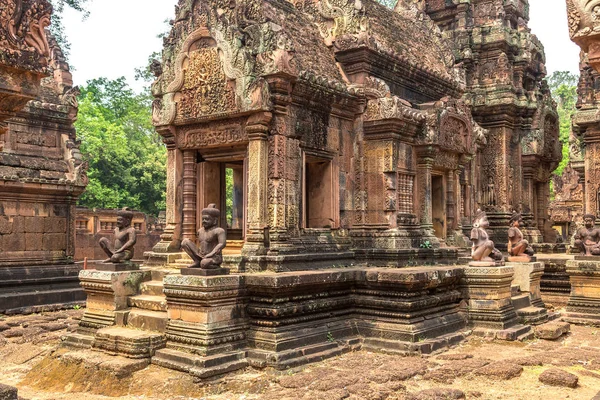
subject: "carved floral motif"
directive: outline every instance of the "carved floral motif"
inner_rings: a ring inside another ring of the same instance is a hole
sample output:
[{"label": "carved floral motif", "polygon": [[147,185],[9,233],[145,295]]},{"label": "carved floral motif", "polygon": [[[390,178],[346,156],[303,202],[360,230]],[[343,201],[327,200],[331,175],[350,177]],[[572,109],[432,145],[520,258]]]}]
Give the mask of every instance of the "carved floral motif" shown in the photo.
[{"label": "carved floral motif", "polygon": [[178,103],[178,117],[184,119],[195,118],[212,114],[224,113],[236,109],[235,97],[235,93],[223,71],[222,65],[216,48],[208,48],[195,51],[190,54],[188,65],[185,72],[185,79],[183,87],[180,93],[181,98]]}]

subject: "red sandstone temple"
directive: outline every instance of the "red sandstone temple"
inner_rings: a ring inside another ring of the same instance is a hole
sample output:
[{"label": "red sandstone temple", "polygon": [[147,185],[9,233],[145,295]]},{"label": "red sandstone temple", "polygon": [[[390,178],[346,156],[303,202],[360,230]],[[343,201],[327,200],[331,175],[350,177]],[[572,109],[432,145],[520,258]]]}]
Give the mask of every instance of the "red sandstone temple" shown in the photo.
[{"label": "red sandstone temple", "polygon": [[[176,260],[182,238],[193,238],[200,225],[199,211],[211,202],[226,210],[225,197],[233,196],[230,221],[221,221],[240,251],[228,260],[229,266],[241,270],[291,270],[366,262],[370,265],[394,265],[418,261],[455,260],[457,247],[466,247],[472,217],[477,209],[486,210],[498,245],[504,244],[509,219],[515,209],[524,215],[526,237],[535,245],[554,235],[548,217],[549,179],[561,158],[556,109],[546,85],[543,47],[527,27],[528,2],[518,0],[496,10],[490,1],[449,5],[445,2],[428,1],[424,9],[400,0],[393,13],[373,0],[358,2],[262,2],[253,7],[221,8],[217,3],[181,2],[170,34],[165,40],[163,66],[154,85],[154,122],[168,147],[167,226],[163,239],[147,257],[147,265],[166,265]],[[226,193],[225,174],[233,174],[233,193]]]}]

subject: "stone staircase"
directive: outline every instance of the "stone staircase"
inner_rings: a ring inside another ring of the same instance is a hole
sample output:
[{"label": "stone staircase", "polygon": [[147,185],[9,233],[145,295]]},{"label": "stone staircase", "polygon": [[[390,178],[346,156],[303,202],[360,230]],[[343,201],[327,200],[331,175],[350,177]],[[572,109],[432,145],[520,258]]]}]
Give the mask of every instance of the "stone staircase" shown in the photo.
[{"label": "stone staircase", "polygon": [[166,331],[168,319],[166,298],[163,292],[163,276],[173,272],[166,270],[151,270],[151,280],[140,284],[140,294],[129,297],[127,301],[130,308],[125,314],[120,324],[101,329],[96,333],[93,346],[94,347],[110,354],[118,354],[125,355],[130,358],[143,358],[153,356],[155,351],[166,346]]},{"label": "stone staircase", "polygon": [[166,310],[167,310],[166,298],[163,293],[163,277],[170,272],[159,270],[152,270],[152,281],[143,282],[140,286],[140,294],[132,297],[128,298],[128,304],[131,308],[126,321],[126,327],[143,330],[159,332],[164,334],[168,319]]},{"label": "stone staircase", "polygon": [[545,307],[540,307],[531,304],[531,301],[529,292],[521,292],[519,285],[511,285],[511,301],[521,324],[532,325],[538,325],[546,322],[550,319],[548,313]]}]

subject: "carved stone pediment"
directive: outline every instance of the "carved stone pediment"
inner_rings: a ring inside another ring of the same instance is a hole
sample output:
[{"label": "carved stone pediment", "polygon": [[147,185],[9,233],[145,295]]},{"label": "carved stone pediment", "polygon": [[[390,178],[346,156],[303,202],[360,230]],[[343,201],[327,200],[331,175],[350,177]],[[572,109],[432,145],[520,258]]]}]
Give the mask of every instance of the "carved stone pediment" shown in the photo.
[{"label": "carved stone pediment", "polygon": [[50,17],[53,7],[45,0],[3,0],[0,10],[0,123],[11,117],[18,111],[23,108],[28,101],[34,99],[38,94],[41,78],[47,74],[48,59],[50,52],[45,30],[50,23]]},{"label": "carved stone pediment", "polygon": [[588,53],[589,63],[594,69],[599,70],[600,66],[600,0],[566,0],[567,5],[568,21],[571,40],[581,47],[583,51]]}]

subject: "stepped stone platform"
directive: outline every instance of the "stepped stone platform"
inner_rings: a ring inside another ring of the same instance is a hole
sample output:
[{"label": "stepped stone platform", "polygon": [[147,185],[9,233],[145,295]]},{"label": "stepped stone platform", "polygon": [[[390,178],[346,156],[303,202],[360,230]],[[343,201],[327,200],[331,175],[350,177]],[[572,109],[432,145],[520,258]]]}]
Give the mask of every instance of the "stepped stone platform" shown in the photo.
[{"label": "stepped stone platform", "polygon": [[[107,271],[85,270],[80,273],[82,284],[88,295],[88,305],[77,332],[69,335],[64,342],[67,347],[89,349],[133,359],[145,359],[154,364],[186,372],[200,380],[224,374],[248,366],[284,370],[360,349],[406,355],[437,353],[458,344],[470,334],[505,340],[524,340],[533,338],[535,325],[540,337],[552,339],[567,332],[569,328],[544,325],[554,316],[548,314],[541,299],[539,287],[543,267],[540,262],[490,267],[438,266],[403,268],[374,268],[360,267],[288,272],[238,273],[214,276],[186,275],[173,268],[150,269],[144,266],[138,271]],[[176,264],[186,265],[187,261],[183,256]]]},{"label": "stepped stone platform", "polygon": [[571,285],[569,280],[569,276],[567,272],[567,262],[574,259],[574,255],[566,254],[537,254],[538,261],[544,263],[544,271],[540,283],[540,290],[546,297],[551,298],[555,297],[562,298],[566,301],[567,298],[571,289]]},{"label": "stepped stone platform", "polygon": [[57,264],[53,265],[0,266],[0,314],[14,314],[31,313],[61,309],[85,304],[86,294],[80,287],[78,276],[81,266],[76,264]]},{"label": "stepped stone platform", "polygon": [[571,284],[571,289],[567,305],[566,312],[563,318],[567,322],[579,324],[587,324],[596,326],[600,326],[600,257],[587,257],[575,256],[575,259],[568,261],[566,270],[569,276]]}]

